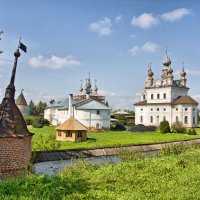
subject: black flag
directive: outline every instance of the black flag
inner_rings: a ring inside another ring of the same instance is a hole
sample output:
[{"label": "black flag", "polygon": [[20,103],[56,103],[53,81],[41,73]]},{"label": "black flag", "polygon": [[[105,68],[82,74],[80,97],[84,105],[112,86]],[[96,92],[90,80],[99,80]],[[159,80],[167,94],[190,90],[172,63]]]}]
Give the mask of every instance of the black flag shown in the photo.
[{"label": "black flag", "polygon": [[25,52],[26,53],[27,52],[27,48],[23,43],[19,42],[19,48]]}]

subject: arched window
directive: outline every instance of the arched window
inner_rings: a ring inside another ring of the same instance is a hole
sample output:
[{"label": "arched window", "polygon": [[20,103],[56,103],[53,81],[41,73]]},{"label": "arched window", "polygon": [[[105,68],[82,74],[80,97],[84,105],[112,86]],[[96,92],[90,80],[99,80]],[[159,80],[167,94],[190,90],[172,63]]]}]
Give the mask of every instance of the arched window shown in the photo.
[{"label": "arched window", "polygon": [[159,116],[157,116],[156,119],[156,123],[159,124]]},{"label": "arched window", "polygon": [[160,94],[157,94],[157,99],[160,99]]},{"label": "arched window", "polygon": [[140,122],[143,123],[143,116],[140,117]]},{"label": "arched window", "polygon": [[166,93],[164,93],[163,96],[164,99],[166,99]]},{"label": "arched window", "polygon": [[180,121],[179,120],[178,116],[176,116],[176,122]]},{"label": "arched window", "polygon": [[153,99],[153,94],[151,94],[151,99]]},{"label": "arched window", "polygon": [[196,119],[194,115],[193,118],[193,124],[196,124]]},{"label": "arched window", "polygon": [[163,116],[163,121],[166,121],[166,116]]},{"label": "arched window", "polygon": [[185,124],[189,123],[188,122],[188,118],[189,117],[185,116],[184,121]]},{"label": "arched window", "polygon": [[143,95],[143,100],[145,100],[145,95]]},{"label": "arched window", "polygon": [[150,122],[153,123],[153,116],[150,117]]}]

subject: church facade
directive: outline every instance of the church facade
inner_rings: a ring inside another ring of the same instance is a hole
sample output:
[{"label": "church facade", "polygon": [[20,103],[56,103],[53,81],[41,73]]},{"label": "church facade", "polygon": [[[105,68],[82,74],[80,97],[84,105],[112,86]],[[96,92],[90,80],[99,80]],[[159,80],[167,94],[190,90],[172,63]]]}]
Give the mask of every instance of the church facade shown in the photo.
[{"label": "church facade", "polygon": [[148,68],[147,77],[144,89],[141,95],[141,100],[134,104],[135,108],[135,124],[141,124],[148,125],[159,126],[160,122],[164,120],[168,121],[170,125],[177,121],[182,122],[184,127],[195,127],[197,124],[197,112],[198,112],[197,108],[198,104],[193,98],[188,95],[189,88],[187,86],[187,82],[186,73],[183,66],[179,79],[175,81],[173,74],[173,70],[171,67],[171,61],[166,51],[166,55],[163,61],[163,66],[161,79],[154,81],[154,74],[150,66],[149,70]]},{"label": "church facade", "polygon": [[110,109],[106,101],[104,96],[98,94],[98,89],[96,85],[96,80],[95,83],[94,90],[92,90],[92,87],[91,82],[89,77],[86,81],[85,91],[82,87],[82,83],[81,81],[81,86],[78,94],[74,95],[70,94],[69,97],[63,100],[54,102],[53,104],[46,107],[44,111],[44,118],[49,120],[51,124],[55,125],[59,125],[63,123],[68,119],[71,117],[75,118],[86,127],[89,129],[110,129]]}]

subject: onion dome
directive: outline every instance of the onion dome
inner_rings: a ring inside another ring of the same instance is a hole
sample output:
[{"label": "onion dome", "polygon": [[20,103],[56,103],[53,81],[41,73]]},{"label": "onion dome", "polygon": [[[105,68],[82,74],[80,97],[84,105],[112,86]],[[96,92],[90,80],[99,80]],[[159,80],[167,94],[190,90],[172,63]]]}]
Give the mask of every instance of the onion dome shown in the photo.
[{"label": "onion dome", "polygon": [[182,70],[180,74],[182,77],[186,76],[186,73],[184,69],[184,63],[183,61],[183,66]]},{"label": "onion dome", "polygon": [[151,68],[152,67],[150,67],[147,74],[149,76],[153,76],[154,74]]},{"label": "onion dome", "polygon": [[167,66],[171,65],[171,61],[168,55],[167,50],[166,48],[166,55],[163,61],[163,65],[166,66]]},{"label": "onion dome", "polygon": [[97,80],[95,80],[95,83],[94,90],[97,94],[98,88],[96,84]]},{"label": "onion dome", "polygon": [[172,70],[171,65],[168,70],[168,73],[172,74],[173,72],[173,68]]}]

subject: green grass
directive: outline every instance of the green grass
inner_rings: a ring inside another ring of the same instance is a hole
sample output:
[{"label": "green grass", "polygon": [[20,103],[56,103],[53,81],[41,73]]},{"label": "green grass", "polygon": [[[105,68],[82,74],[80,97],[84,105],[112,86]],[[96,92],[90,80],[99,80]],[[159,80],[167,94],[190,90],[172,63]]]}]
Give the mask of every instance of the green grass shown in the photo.
[{"label": "green grass", "polygon": [[[133,144],[140,144],[155,143],[171,141],[187,139],[196,138],[200,138],[200,129],[196,129],[197,133],[197,135],[178,134],[172,133],[162,134],[158,132],[146,132],[140,133],[136,132],[116,131],[108,131],[102,132],[88,133],[88,140],[84,142],[61,142],[60,150],[61,149],[67,149],[88,148],[102,147],[117,146]],[[31,128],[30,131],[34,133],[36,133],[35,134],[32,141],[33,145],[33,150],[38,150],[38,148],[36,144],[40,139],[40,138],[42,134],[45,138],[46,137],[50,134],[56,134],[55,127],[51,126],[53,127],[45,127],[40,129],[38,128]]]},{"label": "green grass", "polygon": [[200,182],[200,149],[189,149],[177,154],[164,155],[149,157],[142,157],[132,156],[133,160],[123,161],[117,164],[91,165],[84,163],[82,165],[72,168],[66,168],[61,174],[50,177],[43,175],[31,175],[14,180],[4,181],[0,181],[0,199],[7,200],[19,200],[24,199],[29,200],[50,199],[55,200],[66,199],[73,200],[77,199],[94,200],[92,199],[102,200],[106,199],[111,200],[150,199],[178,199],[182,200],[191,199],[193,200],[200,199],[200,192],[199,188]]}]

